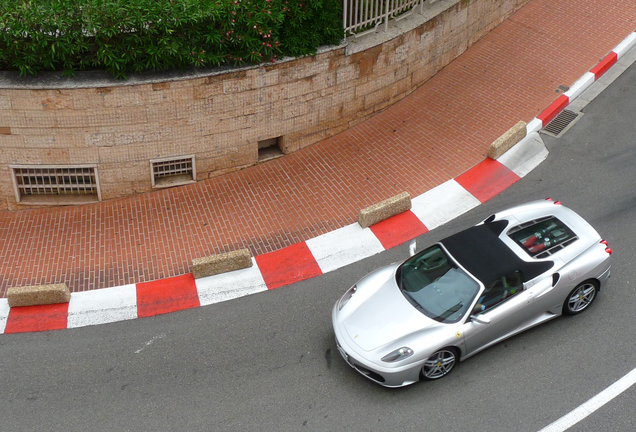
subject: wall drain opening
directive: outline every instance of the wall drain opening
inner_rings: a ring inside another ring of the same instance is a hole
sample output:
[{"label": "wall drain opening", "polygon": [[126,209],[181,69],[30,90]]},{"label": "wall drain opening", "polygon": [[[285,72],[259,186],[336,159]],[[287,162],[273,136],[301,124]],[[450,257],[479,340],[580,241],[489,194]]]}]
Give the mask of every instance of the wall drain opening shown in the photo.
[{"label": "wall drain opening", "polygon": [[263,161],[279,157],[284,155],[280,145],[282,141],[282,137],[278,137],[259,141],[258,142],[258,160]]},{"label": "wall drain opening", "polygon": [[194,155],[172,158],[155,159],[150,161],[151,167],[151,179],[153,188],[164,188],[196,182],[196,171]]},{"label": "wall drain opening", "polygon": [[544,129],[544,131],[553,136],[558,137],[562,135],[581,117],[582,117],[582,113],[578,112],[574,112],[566,109],[563,109]]}]

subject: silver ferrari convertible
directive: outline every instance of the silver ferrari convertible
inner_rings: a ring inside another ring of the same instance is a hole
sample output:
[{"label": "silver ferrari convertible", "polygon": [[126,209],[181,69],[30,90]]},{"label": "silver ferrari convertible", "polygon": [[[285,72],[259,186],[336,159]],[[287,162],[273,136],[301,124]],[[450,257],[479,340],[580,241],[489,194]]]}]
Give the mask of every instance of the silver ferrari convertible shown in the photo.
[{"label": "silver ferrari convertible", "polygon": [[332,318],[338,350],[346,362],[364,376],[386,387],[399,387],[411,384],[421,379],[433,380],[446,376],[456,364],[500,341],[563,314],[574,315],[586,310],[610,277],[610,248],[593,227],[573,211],[552,200],[548,199],[528,203],[494,214],[475,226],[451,236],[415,254],[415,244],[411,243],[411,257],[405,261],[378,269],[361,279],[338,300],[333,309]]}]

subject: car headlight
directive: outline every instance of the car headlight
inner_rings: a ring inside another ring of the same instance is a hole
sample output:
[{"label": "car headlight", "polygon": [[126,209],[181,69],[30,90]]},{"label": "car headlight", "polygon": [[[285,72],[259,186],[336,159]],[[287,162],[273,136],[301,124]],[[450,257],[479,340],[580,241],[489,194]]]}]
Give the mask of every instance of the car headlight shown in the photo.
[{"label": "car headlight", "polygon": [[350,299],[357,290],[357,286],[353,285],[341,298],[339,301],[338,310],[341,310]]},{"label": "car headlight", "polygon": [[393,362],[400,361],[409,357],[413,355],[414,351],[408,347],[402,347],[384,356],[381,360],[385,362]]}]

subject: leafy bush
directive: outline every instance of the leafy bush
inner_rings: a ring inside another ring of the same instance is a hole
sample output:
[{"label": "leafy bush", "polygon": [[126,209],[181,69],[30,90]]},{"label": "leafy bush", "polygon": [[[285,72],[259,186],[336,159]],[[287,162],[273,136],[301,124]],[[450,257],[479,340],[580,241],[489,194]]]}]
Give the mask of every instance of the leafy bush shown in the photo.
[{"label": "leafy bush", "polygon": [[192,66],[257,63],[275,61],[283,55],[299,56],[313,54],[320,45],[338,44],[343,36],[341,0],[0,0],[0,70],[19,70],[21,75],[34,74],[42,70],[62,70],[64,75],[71,75],[77,70],[104,69],[117,78],[125,78],[127,73],[174,68],[182,70]]}]

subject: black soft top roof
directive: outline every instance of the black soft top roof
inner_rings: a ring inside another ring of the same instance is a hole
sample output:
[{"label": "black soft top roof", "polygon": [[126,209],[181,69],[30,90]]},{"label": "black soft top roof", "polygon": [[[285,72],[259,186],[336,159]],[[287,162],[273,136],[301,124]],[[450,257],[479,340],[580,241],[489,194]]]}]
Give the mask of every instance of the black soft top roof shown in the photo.
[{"label": "black soft top roof", "polygon": [[508,224],[508,221],[501,220],[472,227],[440,241],[450,253],[455,260],[480,281],[487,286],[497,279],[516,270],[521,271],[524,282],[532,279],[548,270],[555,264],[551,261],[526,262],[520,258],[498,237]]}]

